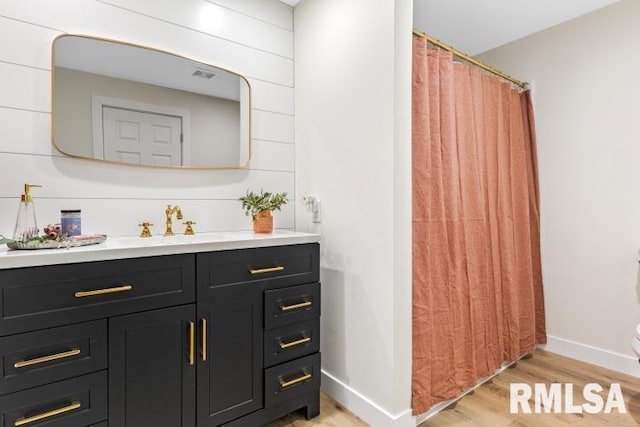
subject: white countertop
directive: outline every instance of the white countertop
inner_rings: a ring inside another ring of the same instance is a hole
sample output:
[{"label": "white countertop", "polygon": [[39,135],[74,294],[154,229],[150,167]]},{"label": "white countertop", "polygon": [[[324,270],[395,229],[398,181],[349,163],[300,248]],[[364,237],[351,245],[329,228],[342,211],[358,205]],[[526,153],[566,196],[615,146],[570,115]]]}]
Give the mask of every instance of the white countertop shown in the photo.
[{"label": "white countertop", "polygon": [[109,238],[104,242],[99,244],[65,249],[23,250],[9,250],[4,246],[0,247],[0,269],[25,267],[130,258],[223,250],[238,249],[308,243],[314,243],[319,241],[321,235],[284,230],[275,230],[270,234],[256,234],[251,231],[206,233],[199,233],[193,236],[178,235],[169,237],[161,236],[154,236],[149,238],[131,237],[119,237]]}]

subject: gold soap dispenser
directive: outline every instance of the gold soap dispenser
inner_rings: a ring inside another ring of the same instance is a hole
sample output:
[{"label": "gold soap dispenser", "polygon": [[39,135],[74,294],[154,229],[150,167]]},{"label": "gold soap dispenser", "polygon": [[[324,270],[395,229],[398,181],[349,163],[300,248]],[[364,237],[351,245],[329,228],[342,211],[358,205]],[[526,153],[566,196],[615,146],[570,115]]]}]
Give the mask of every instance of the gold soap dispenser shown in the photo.
[{"label": "gold soap dispenser", "polygon": [[36,219],[34,199],[31,193],[31,188],[37,187],[41,187],[40,185],[24,184],[24,194],[22,194],[13,235],[13,240],[23,243],[38,237],[39,231]]}]

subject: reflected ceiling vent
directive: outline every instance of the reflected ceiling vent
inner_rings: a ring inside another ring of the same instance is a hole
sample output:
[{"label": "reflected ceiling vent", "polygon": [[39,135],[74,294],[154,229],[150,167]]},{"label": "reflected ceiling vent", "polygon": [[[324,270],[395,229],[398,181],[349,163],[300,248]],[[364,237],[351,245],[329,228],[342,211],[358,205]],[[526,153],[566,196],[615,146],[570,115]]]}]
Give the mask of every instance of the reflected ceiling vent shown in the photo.
[{"label": "reflected ceiling vent", "polygon": [[215,71],[207,69],[201,68],[196,68],[192,75],[198,77],[208,79],[212,79],[214,78],[218,75]]}]

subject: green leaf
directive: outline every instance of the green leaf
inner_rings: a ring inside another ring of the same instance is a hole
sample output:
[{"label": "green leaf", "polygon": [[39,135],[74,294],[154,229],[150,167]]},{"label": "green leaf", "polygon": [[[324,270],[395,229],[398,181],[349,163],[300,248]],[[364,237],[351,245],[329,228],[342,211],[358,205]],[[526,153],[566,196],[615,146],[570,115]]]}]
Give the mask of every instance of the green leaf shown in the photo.
[{"label": "green leaf", "polygon": [[255,220],[258,213],[269,210],[281,210],[281,206],[289,202],[286,198],[287,192],[281,193],[264,192],[262,189],[259,194],[252,192],[254,191],[247,190],[246,194],[238,199],[238,200],[242,202],[242,208],[244,209],[247,216],[251,215],[253,220]]},{"label": "green leaf", "polygon": [[4,236],[0,235],[0,245],[2,245],[14,242],[14,240],[12,239],[5,238]]}]

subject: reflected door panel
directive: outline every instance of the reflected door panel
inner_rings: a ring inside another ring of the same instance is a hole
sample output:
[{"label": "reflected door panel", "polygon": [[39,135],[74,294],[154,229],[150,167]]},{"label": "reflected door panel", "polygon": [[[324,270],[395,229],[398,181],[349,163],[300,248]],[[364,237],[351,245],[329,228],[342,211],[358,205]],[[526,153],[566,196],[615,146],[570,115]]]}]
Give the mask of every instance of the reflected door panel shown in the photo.
[{"label": "reflected door panel", "polygon": [[105,160],[147,165],[162,166],[182,166],[182,120],[178,117],[111,107],[103,107],[104,156]]}]

